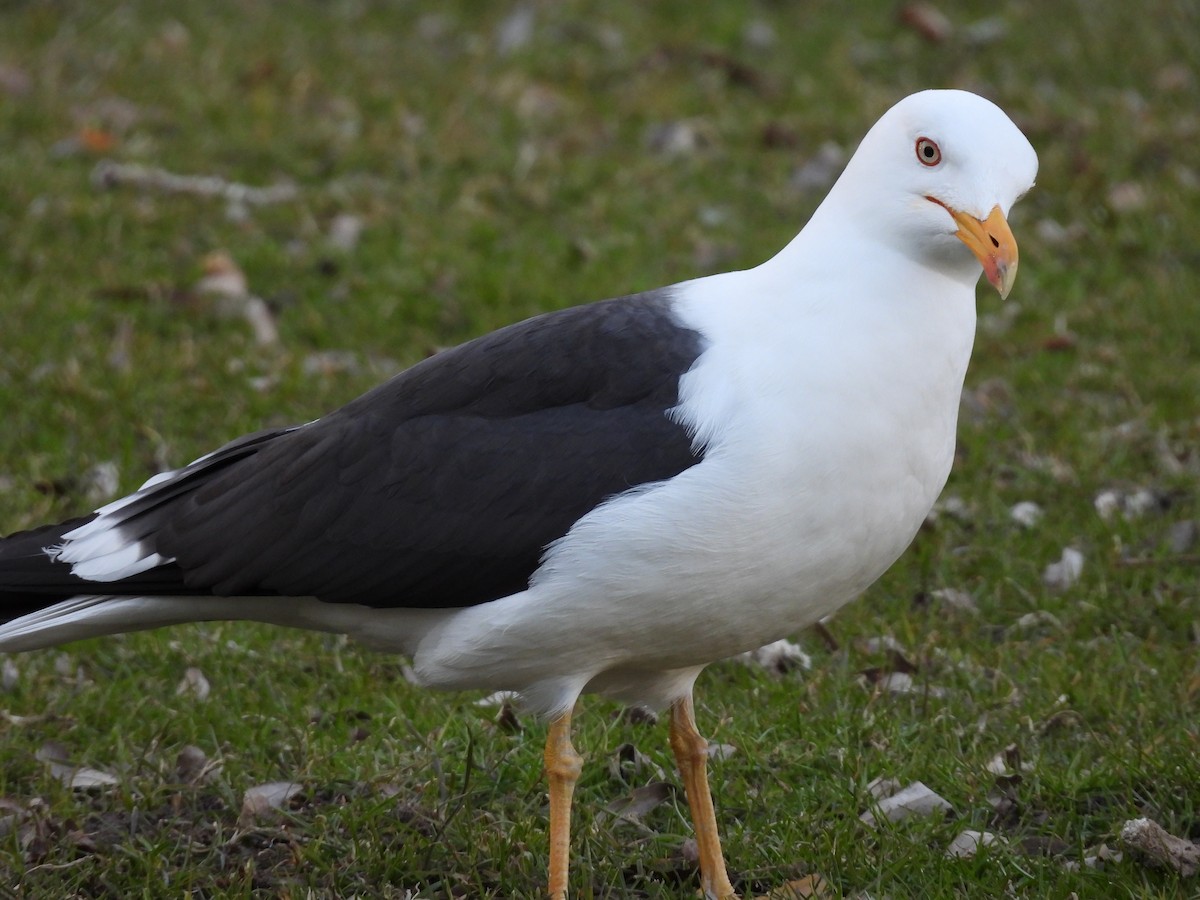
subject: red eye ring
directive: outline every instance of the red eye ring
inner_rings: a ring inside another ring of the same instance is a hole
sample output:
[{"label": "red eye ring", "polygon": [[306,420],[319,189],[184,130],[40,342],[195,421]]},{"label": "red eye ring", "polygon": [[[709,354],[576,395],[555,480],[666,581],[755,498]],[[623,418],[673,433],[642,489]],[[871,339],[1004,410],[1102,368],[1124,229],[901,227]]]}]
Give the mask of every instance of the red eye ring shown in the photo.
[{"label": "red eye ring", "polygon": [[918,159],[921,164],[928,167],[932,167],[938,165],[941,161],[942,156],[941,151],[937,143],[930,139],[925,137],[920,137],[916,140],[915,147],[915,151]]}]

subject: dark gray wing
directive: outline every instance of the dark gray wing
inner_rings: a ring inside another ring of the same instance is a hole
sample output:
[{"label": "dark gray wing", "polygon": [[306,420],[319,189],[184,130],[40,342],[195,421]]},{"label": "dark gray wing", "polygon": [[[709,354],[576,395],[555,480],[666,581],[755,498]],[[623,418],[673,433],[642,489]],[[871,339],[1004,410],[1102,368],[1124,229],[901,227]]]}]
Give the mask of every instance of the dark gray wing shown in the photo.
[{"label": "dark gray wing", "polygon": [[700,335],[681,326],[671,314],[669,288],[539,316],[435,355],[313,424],[231,446],[235,453],[213,455],[219,462],[155,509],[142,512],[139,532],[182,571],[184,588],[224,595],[274,593],[383,607],[456,607],[484,602],[524,589],[545,547],[601,501],[634,486],[670,478],[699,461],[686,430],[666,415],[677,402],[679,380],[703,349]]}]

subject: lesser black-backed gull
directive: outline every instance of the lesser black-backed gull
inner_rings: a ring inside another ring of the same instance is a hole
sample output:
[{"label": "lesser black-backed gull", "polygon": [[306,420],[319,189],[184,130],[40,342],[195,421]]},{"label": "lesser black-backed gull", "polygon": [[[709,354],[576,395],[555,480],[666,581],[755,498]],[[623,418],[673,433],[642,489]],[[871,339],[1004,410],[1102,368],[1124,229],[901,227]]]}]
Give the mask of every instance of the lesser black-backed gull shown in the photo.
[{"label": "lesser black-backed gull", "polygon": [[512,690],[551,722],[544,756],[551,790],[549,894],[566,895],[571,795],[582,764],[569,739],[572,709],[584,691],[670,711],[670,736],[695,824],[705,896],[732,897],[705,772],[705,745],[693,718],[692,684],[706,664],[791,634],[850,601],[891,565],[919,529],[950,472],[961,388],[973,342],[976,285],[981,269],[1003,295],[1016,275],[1017,247],[1004,217],[1036,177],[1036,152],[1007,116],[990,102],[961,91],[927,91],[900,101],[871,129],[808,224],[780,253],[760,266],[536,317],[438,354],[313,423],[245,436],[80,519],[11,535],[0,546],[0,651],[28,650],[91,636],[199,620],[244,619],[347,634],[375,648],[408,654],[417,677],[432,688]]}]

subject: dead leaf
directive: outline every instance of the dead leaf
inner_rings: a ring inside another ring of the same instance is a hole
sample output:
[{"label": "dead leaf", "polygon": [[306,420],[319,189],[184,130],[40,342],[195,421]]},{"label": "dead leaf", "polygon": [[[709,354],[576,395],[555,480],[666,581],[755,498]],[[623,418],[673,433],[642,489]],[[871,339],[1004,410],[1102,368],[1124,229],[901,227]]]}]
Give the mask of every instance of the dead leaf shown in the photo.
[{"label": "dead leaf", "polygon": [[906,650],[895,638],[889,635],[883,635],[863,640],[860,645],[863,653],[868,654],[878,654],[885,651],[904,657]]},{"label": "dead leaf", "polygon": [[46,764],[52,776],[68,787],[74,790],[85,790],[111,786],[119,783],[119,779],[110,773],[84,766],[77,765],[69,761],[68,750],[59,742],[46,742],[35,754],[35,758]]},{"label": "dead leaf", "polygon": [[978,607],[972,596],[968,592],[954,588],[942,588],[931,591],[930,597],[954,609],[970,613],[978,613]]},{"label": "dead leaf", "polygon": [[216,760],[210,761],[202,749],[193,745],[186,745],[179,752],[176,758],[176,771],[183,782],[191,784],[205,783],[217,772],[221,769],[221,763]]},{"label": "dead leaf", "polygon": [[609,773],[612,777],[629,785],[644,771],[649,771],[660,780],[665,779],[665,774],[662,769],[647,756],[637,749],[633,743],[626,743],[619,746],[609,761],[608,768]]},{"label": "dead leaf", "polygon": [[881,799],[875,804],[875,809],[863,813],[859,819],[872,827],[880,820],[895,822],[914,816],[929,816],[953,811],[951,804],[923,783],[918,781],[907,786],[892,796]]},{"label": "dead leaf", "polygon": [[84,126],[79,131],[77,139],[82,149],[87,152],[98,155],[105,154],[111,151],[117,142],[116,137],[110,132],[103,129],[91,126]]},{"label": "dead leaf", "polygon": [[993,756],[984,767],[992,775],[1005,776],[1021,772],[1024,767],[1021,758],[1020,747],[1013,742]]},{"label": "dead leaf", "polygon": [[295,782],[272,782],[249,788],[244,794],[241,813],[238,821],[239,827],[251,827],[276,810],[280,809],[294,796],[302,790],[302,786]]},{"label": "dead leaf", "polygon": [[1040,505],[1032,501],[1021,501],[1011,507],[1009,514],[1011,519],[1019,525],[1025,528],[1033,528],[1041,519],[1045,512]]},{"label": "dead leaf", "polygon": [[1120,840],[1138,854],[1150,866],[1171,869],[1184,877],[1194,876],[1200,869],[1200,847],[1191,841],[1172,835],[1155,822],[1147,818],[1125,821],[1121,829]]},{"label": "dead leaf", "polygon": [[1150,201],[1145,187],[1138,183],[1126,181],[1114,184],[1110,189],[1107,196],[1108,205],[1115,212],[1120,214],[1138,211],[1146,207]]},{"label": "dead leaf", "polygon": [[728,759],[737,753],[737,748],[732,745],[719,743],[709,742],[705,752],[710,759],[720,760],[724,760]]},{"label": "dead leaf", "polygon": [[873,799],[880,800],[894,795],[899,792],[901,788],[901,784],[899,780],[894,778],[881,776],[871,781],[867,786],[867,792]]},{"label": "dead leaf", "polygon": [[617,823],[627,823],[643,827],[642,818],[674,795],[675,787],[671,783],[659,781],[635,789],[629,794],[608,803],[596,817],[598,823],[610,817]]},{"label": "dead leaf", "polygon": [[177,686],[175,692],[177,696],[189,695],[202,702],[208,698],[211,688],[209,681],[200,669],[196,667],[188,667],[183,678]]},{"label": "dead leaf", "polygon": [[806,671],[812,668],[812,658],[797,644],[786,639],[782,639],[739,655],[737,659],[747,665],[756,665],[780,675],[798,670]]},{"label": "dead leaf", "polygon": [[1057,591],[1064,591],[1074,585],[1079,579],[1083,571],[1084,557],[1081,552],[1071,547],[1063,548],[1059,562],[1048,564],[1043,573],[1043,582],[1049,589]]},{"label": "dead leaf", "polygon": [[990,832],[967,829],[960,832],[951,842],[948,846],[945,855],[950,858],[970,858],[976,855],[980,847],[988,846],[997,843],[1003,844],[1008,842],[1003,838]]}]

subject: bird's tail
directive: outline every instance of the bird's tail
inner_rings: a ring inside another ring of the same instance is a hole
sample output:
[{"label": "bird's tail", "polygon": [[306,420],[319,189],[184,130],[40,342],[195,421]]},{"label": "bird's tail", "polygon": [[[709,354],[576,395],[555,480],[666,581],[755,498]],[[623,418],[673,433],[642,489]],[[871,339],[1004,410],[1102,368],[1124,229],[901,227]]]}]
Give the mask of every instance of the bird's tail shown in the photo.
[{"label": "bird's tail", "polygon": [[[249,620],[284,626],[351,634],[371,644],[379,625],[369,609],[352,604],[328,604],[311,597],[281,597],[272,595],[228,596],[213,595],[210,590],[186,585],[182,570],[170,560],[110,581],[97,581],[74,575],[74,566],[62,559],[61,548],[65,538],[97,518],[93,515],[0,538],[0,653],[30,651],[82,639],[193,622],[221,620]],[[412,616],[413,622],[404,622],[405,643],[393,634],[381,643],[393,651],[419,639],[422,633],[421,616]]]},{"label": "bird's tail", "polygon": [[141,629],[220,615],[222,603],[199,606],[201,598],[185,586],[181,573],[176,566],[163,566],[117,581],[98,583],[73,575],[72,567],[57,560],[55,548],[61,546],[65,534],[89,522],[92,516],[16,533],[0,539],[0,652],[15,652],[60,644],[86,637]]}]

